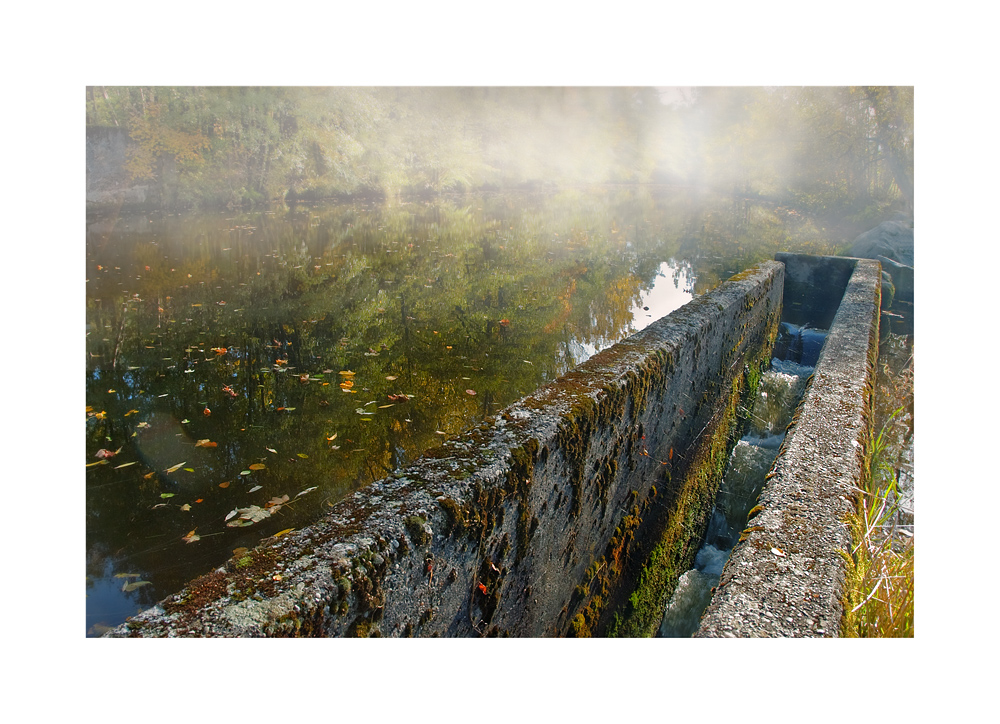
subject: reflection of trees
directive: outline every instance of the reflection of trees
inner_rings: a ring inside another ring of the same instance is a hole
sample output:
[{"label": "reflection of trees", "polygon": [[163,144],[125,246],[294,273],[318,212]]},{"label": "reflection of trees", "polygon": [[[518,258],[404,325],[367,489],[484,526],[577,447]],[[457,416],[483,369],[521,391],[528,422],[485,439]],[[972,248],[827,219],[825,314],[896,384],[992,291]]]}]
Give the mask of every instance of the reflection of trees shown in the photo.
[{"label": "reflection of trees", "polygon": [[[122,449],[119,458],[87,470],[88,541],[105,541],[115,556],[132,556],[151,571],[177,563],[179,580],[193,573],[173,557],[205,556],[209,566],[228,555],[237,540],[250,541],[308,522],[349,491],[382,477],[443,440],[437,431],[455,435],[557,376],[568,343],[609,344],[625,335],[634,305],[666,259],[678,256],[690,217],[680,199],[658,200],[640,191],[594,198],[572,193],[516,206],[502,196],[470,204],[402,204],[389,207],[301,208],[277,218],[264,214],[165,220],[149,230],[88,250],[87,405],[107,416],[87,420],[88,463],[99,448]],[[142,460],[139,422],[170,419],[190,452],[152,468]],[[223,518],[233,508],[317,485],[321,490],[249,529],[225,529]],[[730,225],[705,217],[704,248],[731,261],[745,259],[746,252],[734,252]],[[193,443],[204,438],[218,443],[189,471],[164,474],[164,467],[193,458]],[[680,262],[708,277],[703,259],[695,255]],[[752,221],[735,243],[770,228]],[[193,529],[206,536],[190,548],[179,539]],[[349,393],[341,390],[341,370],[355,372]],[[251,463],[263,463],[266,468],[241,476]],[[115,464],[132,460],[138,463],[116,471]],[[246,491],[261,484],[255,499]]]}]

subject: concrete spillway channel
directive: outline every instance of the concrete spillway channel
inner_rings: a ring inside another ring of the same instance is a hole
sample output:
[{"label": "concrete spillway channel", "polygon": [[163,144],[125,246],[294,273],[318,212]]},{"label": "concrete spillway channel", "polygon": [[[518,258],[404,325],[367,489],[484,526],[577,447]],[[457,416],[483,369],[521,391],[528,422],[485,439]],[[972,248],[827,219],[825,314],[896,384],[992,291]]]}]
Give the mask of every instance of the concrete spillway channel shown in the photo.
[{"label": "concrete spillway channel", "polygon": [[[652,636],[679,575],[691,567],[713,509],[723,470],[776,339],[786,282],[810,276],[802,257],[789,257],[747,270],[507,408],[501,414],[429,451],[416,462],[350,496],[315,524],[277,539],[268,539],[110,632],[107,636]],[[792,618],[798,627],[757,630],[714,599],[699,635],[835,634],[838,547],[847,548],[846,531],[837,519],[850,501],[849,482],[860,462],[869,407],[872,354],[863,344],[877,344],[879,264],[852,259],[849,284],[823,353],[836,364],[819,364],[796,425],[813,444],[800,451],[791,432],[762,495],[754,532],[732,554],[737,566],[719,589],[741,608],[744,594],[759,596],[756,612],[801,595],[830,609],[807,615],[816,626],[805,629],[801,618],[778,606],[766,620]],[[769,578],[788,570],[796,585],[753,586],[757,572]],[[863,357],[861,366],[841,364],[829,349],[840,345]],[[780,561],[768,559],[772,546],[786,552]],[[801,532],[811,541],[783,537]],[[822,401],[815,423],[811,407]]]}]

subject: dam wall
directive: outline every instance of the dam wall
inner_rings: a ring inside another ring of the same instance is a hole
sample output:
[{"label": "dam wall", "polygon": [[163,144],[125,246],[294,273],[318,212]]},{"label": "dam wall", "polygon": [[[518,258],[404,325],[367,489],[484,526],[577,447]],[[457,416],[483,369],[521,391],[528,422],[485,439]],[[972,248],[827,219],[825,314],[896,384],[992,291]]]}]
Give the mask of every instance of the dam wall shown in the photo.
[{"label": "dam wall", "polygon": [[[842,620],[846,564],[842,555],[851,550],[852,542],[845,520],[854,503],[868,452],[879,337],[881,273],[880,262],[862,259],[839,259],[829,262],[831,271],[823,275],[824,260],[836,258],[780,255],[790,278],[794,275],[805,285],[815,273],[828,279],[842,275],[847,263],[851,263],[850,277],[835,313],[812,377],[739,541],[723,569],[721,579],[694,637],[838,637]],[[786,304],[792,290],[786,287]]]},{"label": "dam wall", "polygon": [[420,459],[348,497],[312,526],[261,542],[105,635],[112,637],[213,636],[450,636],[640,636],[654,633],[679,574],[690,568],[712,511],[724,465],[772,348],[780,321],[785,266],[772,260],[751,268],[603,352],[474,428],[425,453]]}]

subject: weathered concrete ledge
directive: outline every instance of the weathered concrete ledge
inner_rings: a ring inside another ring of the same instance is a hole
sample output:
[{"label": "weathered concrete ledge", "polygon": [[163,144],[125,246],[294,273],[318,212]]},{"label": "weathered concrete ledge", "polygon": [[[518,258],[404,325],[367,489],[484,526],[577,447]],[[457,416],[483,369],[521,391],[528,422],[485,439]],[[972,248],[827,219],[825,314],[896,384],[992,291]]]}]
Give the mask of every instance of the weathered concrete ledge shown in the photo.
[{"label": "weathered concrete ledge", "polygon": [[850,551],[852,543],[845,519],[852,506],[862,471],[868,442],[878,345],[881,274],[879,262],[858,259],[854,269],[807,390],[740,540],[726,563],[718,586],[695,637],[838,637],[843,611],[845,563],[838,551]]},{"label": "weathered concrete ledge", "polygon": [[109,636],[468,636],[651,635],[679,574],[690,567],[711,512],[728,451],[737,434],[737,413],[767,363],[779,324],[784,267],[778,262],[767,262],[740,274],[509,407],[498,416],[430,451],[410,466],[340,502],[329,516],[305,529],[265,541],[110,632]]}]

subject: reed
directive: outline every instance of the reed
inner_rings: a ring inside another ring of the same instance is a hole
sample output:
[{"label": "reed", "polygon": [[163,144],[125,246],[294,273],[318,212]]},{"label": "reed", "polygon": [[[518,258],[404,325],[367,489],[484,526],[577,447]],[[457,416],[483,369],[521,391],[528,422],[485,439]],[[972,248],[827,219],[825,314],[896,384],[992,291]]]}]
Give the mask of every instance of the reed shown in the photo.
[{"label": "reed", "polygon": [[[914,536],[906,534],[898,525],[898,507],[897,472],[893,462],[898,459],[903,413],[908,407],[904,404],[893,411],[882,424],[877,435],[872,434],[861,484],[856,490],[856,510],[847,519],[854,545],[850,552],[841,551],[847,565],[845,612],[841,633],[845,637],[881,638],[914,636]],[[908,365],[888,386],[888,398],[912,400],[912,366]]]}]

